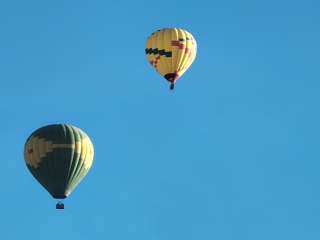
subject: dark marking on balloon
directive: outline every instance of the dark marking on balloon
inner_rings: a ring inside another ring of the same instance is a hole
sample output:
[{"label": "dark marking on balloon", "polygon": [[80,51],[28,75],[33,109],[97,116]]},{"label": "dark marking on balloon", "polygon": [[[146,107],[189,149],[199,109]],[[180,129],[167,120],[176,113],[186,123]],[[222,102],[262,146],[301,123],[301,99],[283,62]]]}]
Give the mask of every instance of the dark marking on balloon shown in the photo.
[{"label": "dark marking on balloon", "polygon": [[181,41],[177,41],[173,40],[172,42],[171,40],[171,46],[175,46],[179,48],[180,49],[184,49],[185,48],[185,44],[180,42]]},{"label": "dark marking on balloon", "polygon": [[161,57],[162,56],[158,56],[154,59],[156,60],[151,60],[150,63],[152,65],[157,69],[157,65]]},{"label": "dark marking on balloon", "polygon": [[154,49],[150,48],[146,48],[145,51],[146,54],[152,54],[156,55],[159,54],[160,56],[171,57],[172,57],[172,52],[170,51],[165,51],[165,49],[158,50],[160,49],[156,48]]}]

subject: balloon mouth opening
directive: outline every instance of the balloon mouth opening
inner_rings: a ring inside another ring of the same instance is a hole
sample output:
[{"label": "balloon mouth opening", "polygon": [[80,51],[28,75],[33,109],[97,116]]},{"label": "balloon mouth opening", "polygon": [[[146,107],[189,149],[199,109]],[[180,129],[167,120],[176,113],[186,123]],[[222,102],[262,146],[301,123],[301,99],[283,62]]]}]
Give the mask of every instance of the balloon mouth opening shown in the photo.
[{"label": "balloon mouth opening", "polygon": [[58,199],[63,199],[67,198],[67,195],[65,194],[57,194],[53,195],[53,198]]},{"label": "balloon mouth opening", "polygon": [[180,76],[176,73],[169,73],[165,75],[164,74],[164,78],[171,83],[172,83],[174,84],[179,77]]}]

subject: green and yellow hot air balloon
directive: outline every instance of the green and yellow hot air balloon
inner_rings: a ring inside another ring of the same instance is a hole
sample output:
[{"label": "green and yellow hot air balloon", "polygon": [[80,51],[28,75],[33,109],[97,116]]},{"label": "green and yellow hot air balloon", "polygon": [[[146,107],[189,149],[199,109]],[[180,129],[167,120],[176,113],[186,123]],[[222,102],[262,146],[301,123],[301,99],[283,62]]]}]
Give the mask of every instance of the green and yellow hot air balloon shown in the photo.
[{"label": "green and yellow hot air balloon", "polygon": [[[91,167],[93,162],[94,150],[93,145],[87,134],[80,129],[71,125],[61,124],[55,124],[42,127],[31,134],[27,140],[24,147],[24,158],[27,166],[31,173],[48,192],[56,199],[63,199],[69,196],[70,194],[88,172]],[[55,207],[62,210],[64,207],[63,203],[59,202]]]},{"label": "green and yellow hot air balloon", "polygon": [[159,74],[163,76],[166,80],[170,82],[170,89],[173,89],[176,82],[184,73],[190,66],[194,60],[196,56],[197,48],[197,44],[192,34],[185,30],[178,28],[164,28],[153,33],[147,40],[145,51],[147,58],[149,62],[155,69]]}]

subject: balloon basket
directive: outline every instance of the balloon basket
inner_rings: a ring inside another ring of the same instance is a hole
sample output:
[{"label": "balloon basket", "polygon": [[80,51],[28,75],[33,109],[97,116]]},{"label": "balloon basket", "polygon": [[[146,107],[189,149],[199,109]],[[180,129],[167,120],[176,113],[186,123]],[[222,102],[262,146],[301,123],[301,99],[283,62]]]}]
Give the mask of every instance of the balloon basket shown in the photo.
[{"label": "balloon basket", "polygon": [[56,205],[56,209],[64,209],[64,204],[62,202],[58,202]]}]

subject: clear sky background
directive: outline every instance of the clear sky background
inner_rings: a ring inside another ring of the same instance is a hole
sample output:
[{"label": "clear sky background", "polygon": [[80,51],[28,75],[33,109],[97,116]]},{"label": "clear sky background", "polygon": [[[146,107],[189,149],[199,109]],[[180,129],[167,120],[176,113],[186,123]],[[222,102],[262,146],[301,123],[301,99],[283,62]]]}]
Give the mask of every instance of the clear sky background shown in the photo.
[{"label": "clear sky background", "polygon": [[[0,2],[0,128],[1,164],[0,185],[1,193],[0,240],[18,240],[22,239],[135,240],[268,240],[273,239],[320,240],[319,170],[320,166],[320,75],[319,71],[320,41],[320,2],[315,0],[225,1],[121,1],[80,1],[9,0]],[[85,179],[65,202],[66,209],[60,212],[55,209],[55,201],[33,178],[26,168],[23,158],[23,146],[26,139],[36,128],[52,123],[68,123],[80,127],[91,137],[95,147],[94,165]],[[144,53],[145,42],[150,33],[164,27],[180,27],[192,32],[198,44],[197,60],[178,82],[174,92],[168,90],[168,84],[149,66]]]}]

